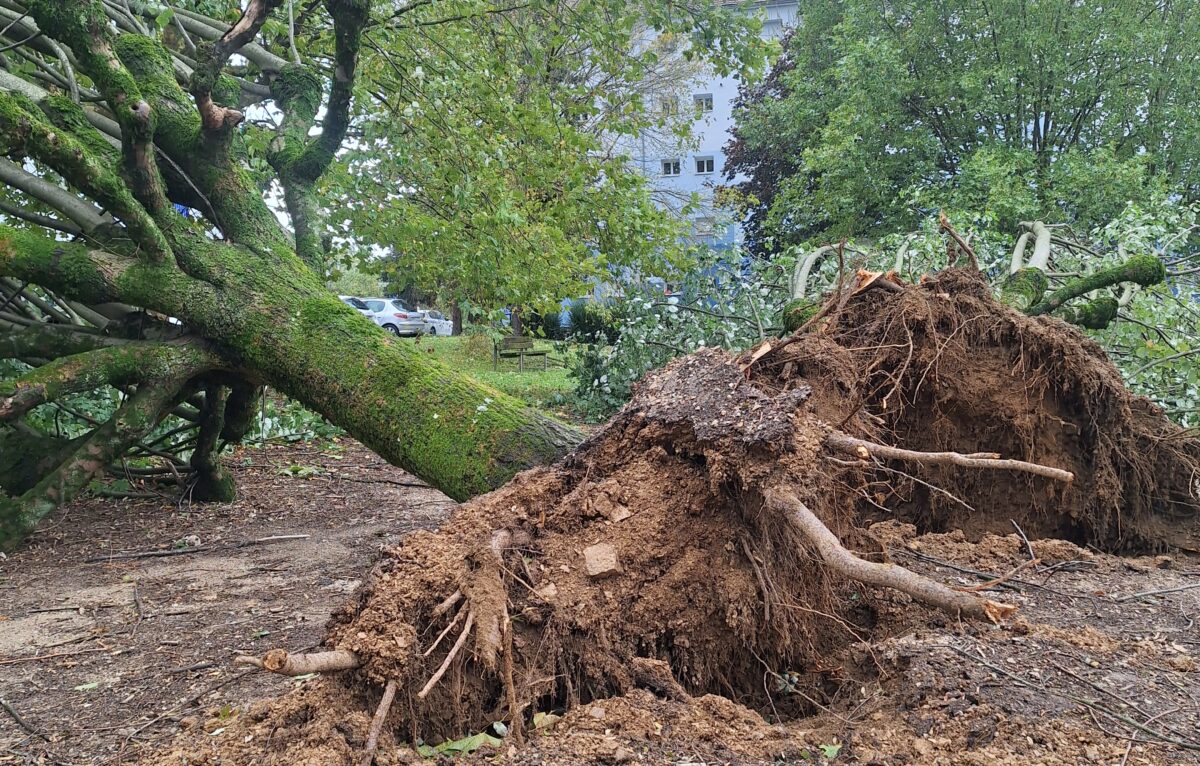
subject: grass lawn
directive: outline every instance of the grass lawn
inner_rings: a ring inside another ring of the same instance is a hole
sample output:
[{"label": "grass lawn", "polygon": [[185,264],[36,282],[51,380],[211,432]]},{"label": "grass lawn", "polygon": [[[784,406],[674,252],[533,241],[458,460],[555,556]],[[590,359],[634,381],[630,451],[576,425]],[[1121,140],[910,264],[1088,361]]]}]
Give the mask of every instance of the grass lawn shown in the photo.
[{"label": "grass lawn", "polygon": [[566,397],[574,387],[574,382],[567,374],[564,354],[558,352],[550,341],[535,340],[535,349],[548,351],[547,369],[542,369],[543,361],[542,357],[526,357],[524,371],[519,373],[517,358],[500,359],[496,370],[493,370],[491,340],[485,336],[434,337],[423,336],[411,341],[426,349],[432,349],[435,356],[451,367],[512,396],[522,399],[532,406],[564,414]]}]

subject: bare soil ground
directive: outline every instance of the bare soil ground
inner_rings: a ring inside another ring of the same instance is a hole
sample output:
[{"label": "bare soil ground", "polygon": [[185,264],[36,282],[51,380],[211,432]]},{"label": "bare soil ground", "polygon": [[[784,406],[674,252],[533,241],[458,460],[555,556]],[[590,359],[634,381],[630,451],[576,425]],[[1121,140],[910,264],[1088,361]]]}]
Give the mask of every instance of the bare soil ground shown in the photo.
[{"label": "bare soil ground", "polygon": [[[242,499],[229,505],[180,505],[160,499],[136,500],[88,499],[62,509],[43,525],[26,548],[0,562],[0,697],[10,709],[0,710],[0,763],[118,764],[133,761],[133,752],[213,712],[231,714],[251,700],[279,694],[294,682],[232,666],[231,657],[279,645],[298,650],[320,643],[328,616],[357,586],[380,549],[414,529],[436,526],[452,505],[449,499],[351,441],[244,449],[225,459],[238,479]],[[114,553],[178,550],[175,544],[200,546],[176,555],[126,559]],[[306,536],[247,544],[272,536]]]}]

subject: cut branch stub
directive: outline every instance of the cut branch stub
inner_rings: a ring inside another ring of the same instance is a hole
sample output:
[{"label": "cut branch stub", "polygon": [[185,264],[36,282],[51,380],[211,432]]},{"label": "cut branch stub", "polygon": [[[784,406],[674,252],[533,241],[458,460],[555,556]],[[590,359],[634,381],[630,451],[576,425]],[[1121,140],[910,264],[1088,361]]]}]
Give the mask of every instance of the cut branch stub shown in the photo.
[{"label": "cut branch stub", "polygon": [[1016,606],[980,598],[968,593],[958,591],[895,564],[869,562],[855,556],[844,547],[833,532],[787,488],[777,487],[766,491],[765,496],[769,507],[782,513],[795,528],[813,543],[824,562],[842,575],[866,584],[894,589],[907,594],[916,600],[954,615],[974,619],[986,619],[997,624],[1017,610]]},{"label": "cut branch stub", "polygon": [[356,654],[347,650],[337,650],[304,654],[290,654],[284,649],[274,649],[267,652],[261,659],[253,656],[242,655],[235,658],[235,663],[254,666],[280,675],[293,676],[305,675],[313,673],[332,672],[355,669],[361,666],[362,662]]},{"label": "cut branch stub", "polygon": [[1064,482],[1073,482],[1074,474],[1066,470],[1020,460],[1004,459],[993,453],[981,453],[965,454],[954,452],[921,452],[878,444],[839,433],[831,433],[825,440],[825,445],[831,449],[854,455],[862,459],[873,457],[900,460],[930,465],[954,465],[968,468],[1009,470],[1026,472]]}]

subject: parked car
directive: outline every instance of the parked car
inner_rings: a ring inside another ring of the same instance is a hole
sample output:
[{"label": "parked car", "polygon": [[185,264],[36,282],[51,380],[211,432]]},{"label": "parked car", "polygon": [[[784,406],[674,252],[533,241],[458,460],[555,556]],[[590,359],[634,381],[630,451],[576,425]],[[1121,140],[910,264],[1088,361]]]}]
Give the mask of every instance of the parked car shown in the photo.
[{"label": "parked car", "polygon": [[397,299],[373,298],[361,299],[370,310],[372,319],[381,327],[396,335],[419,335],[424,332],[425,322],[420,312],[408,309],[403,302]]},{"label": "parked car", "polygon": [[424,327],[424,333],[431,335],[450,336],[453,332],[453,322],[438,310],[428,310],[420,312],[424,315],[425,322]]},{"label": "parked car", "polygon": [[354,308],[367,317],[372,317],[372,313],[370,309],[361,299],[352,296],[338,295],[340,300]]}]

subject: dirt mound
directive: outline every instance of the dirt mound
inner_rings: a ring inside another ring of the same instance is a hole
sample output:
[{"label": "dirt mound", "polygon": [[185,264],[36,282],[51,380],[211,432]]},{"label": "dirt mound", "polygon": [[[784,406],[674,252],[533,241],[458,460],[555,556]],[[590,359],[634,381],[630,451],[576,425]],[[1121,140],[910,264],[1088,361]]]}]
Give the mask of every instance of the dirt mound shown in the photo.
[{"label": "dirt mound", "polygon": [[[259,711],[255,731],[192,749],[187,762],[348,763],[361,756],[367,715],[388,683],[397,694],[384,723],[377,763],[394,763],[406,752],[398,743],[451,741],[505,721],[518,742],[538,714],[566,711],[565,728],[583,743],[587,709],[651,710],[654,703],[670,706],[655,721],[695,718],[675,734],[719,720],[702,752],[722,760],[768,760],[803,745],[774,734],[749,707],[783,720],[817,713],[858,644],[914,624],[943,625],[949,617],[851,578],[821,537],[799,523],[800,508],[864,559],[885,559],[876,518],[906,519],[923,531],[959,528],[973,538],[990,531],[1013,532],[1013,520],[1031,537],[1056,536],[1109,549],[1193,545],[1197,507],[1191,484],[1200,450],[1148,404],[1129,395],[1102,350],[1056,320],[1027,318],[994,303],[978,275],[950,271],[917,287],[861,290],[837,299],[810,333],[736,358],[712,349],[678,360],[642,383],[630,405],[560,465],[528,471],[502,489],[465,504],[436,532],[415,532],[384,556],[352,603],[333,616],[327,642],[360,666]],[[740,720],[756,733],[751,747],[725,738]],[[623,753],[590,750],[575,760],[621,762]],[[778,490],[784,487],[794,512],[780,513]],[[915,456],[896,448],[957,454]],[[782,686],[803,692],[777,697]]]}]

